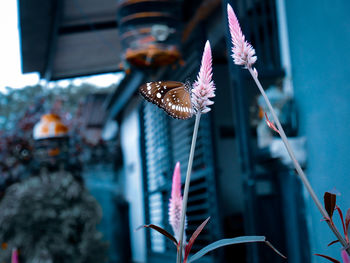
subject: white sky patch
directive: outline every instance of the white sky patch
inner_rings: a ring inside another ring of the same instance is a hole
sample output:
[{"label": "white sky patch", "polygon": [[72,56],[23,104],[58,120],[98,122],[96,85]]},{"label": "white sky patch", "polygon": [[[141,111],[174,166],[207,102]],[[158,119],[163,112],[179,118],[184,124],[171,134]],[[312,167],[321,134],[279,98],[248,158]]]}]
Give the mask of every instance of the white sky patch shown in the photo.
[{"label": "white sky patch", "polygon": [[48,86],[51,88],[57,86],[65,88],[71,85],[78,86],[84,83],[86,83],[94,85],[101,88],[111,86],[109,85],[115,84],[119,84],[120,81],[124,78],[125,74],[124,72],[118,72],[116,73],[112,73],[102,74],[90,76],[67,79],[55,81],[50,82]]},{"label": "white sky patch", "polygon": [[79,78],[84,82],[88,83],[101,87],[107,87],[113,84],[117,84],[118,83],[124,78],[125,74],[124,72],[120,72],[116,73],[113,73],[97,75],[87,77],[83,77]]},{"label": "white sky patch", "polygon": [[0,47],[0,92],[5,92],[5,87],[8,86],[14,88],[21,88],[27,85],[34,85],[38,83],[39,77],[37,73],[23,75],[21,72],[20,49],[19,42],[18,19],[17,12],[17,1],[9,0],[2,0],[0,3],[0,32],[1,36]]}]

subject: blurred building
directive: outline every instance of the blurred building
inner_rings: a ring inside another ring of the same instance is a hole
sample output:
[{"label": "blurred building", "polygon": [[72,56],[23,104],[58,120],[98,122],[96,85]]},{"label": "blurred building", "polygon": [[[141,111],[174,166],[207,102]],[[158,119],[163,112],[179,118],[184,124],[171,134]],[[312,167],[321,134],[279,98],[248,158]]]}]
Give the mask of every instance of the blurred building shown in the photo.
[{"label": "blurred building", "polygon": [[[140,85],[148,81],[163,80],[194,81],[198,72],[205,40],[209,38],[213,51],[214,79],[217,89],[212,112],[203,116],[200,126],[191,184],[188,211],[188,235],[210,215],[210,223],[194,245],[193,251],[197,251],[206,244],[221,238],[243,235],[263,235],[283,253],[288,256],[288,262],[317,262],[314,252],[338,257],[339,248],[327,248],[327,244],[334,239],[294,173],[277,137],[260,127],[261,115],[258,91],[247,72],[232,64],[227,28],[226,11],[227,1],[210,0],[164,1],[85,1],[81,0],[36,2],[29,0],[19,0],[22,44],[23,73],[38,71],[44,79],[53,80],[126,69],[128,73],[115,92],[103,102],[107,114],[95,120],[108,122],[117,121],[116,147],[122,152],[122,158],[117,158],[114,170],[121,172],[120,191],[129,204],[131,262],[170,262],[175,259],[175,249],[169,241],[155,232],[133,230],[145,223],[157,224],[170,230],[167,219],[172,170],[176,162],[180,160],[183,177],[186,168],[194,120],[175,120],[153,105],[142,100],[137,92]],[[349,69],[344,63],[350,56],[347,46],[350,40],[349,27],[350,19],[346,12],[350,4],[346,1],[332,2],[332,9],[323,1],[238,0],[230,2],[236,11],[247,39],[254,45],[258,56],[257,69],[264,87],[269,90],[280,110],[280,117],[317,194],[321,200],[324,192],[335,187],[343,194],[339,198],[339,205],[344,209],[350,207],[350,202],[347,193],[350,183],[346,178],[350,165],[347,159],[350,143],[346,118],[350,114],[348,81]],[[263,245],[252,245],[244,247],[238,246],[219,250],[205,257],[203,262],[229,262],[235,259],[241,262],[282,262],[280,258]]]}]

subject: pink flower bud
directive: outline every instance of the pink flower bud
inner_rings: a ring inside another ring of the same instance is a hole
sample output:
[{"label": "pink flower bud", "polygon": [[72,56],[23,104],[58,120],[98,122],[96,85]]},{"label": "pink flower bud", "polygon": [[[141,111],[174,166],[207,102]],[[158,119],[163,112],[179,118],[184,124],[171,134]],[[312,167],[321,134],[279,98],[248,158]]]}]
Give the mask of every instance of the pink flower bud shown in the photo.
[{"label": "pink flower bud", "polygon": [[[181,192],[181,179],[180,164],[181,163],[177,162],[174,171],[173,175],[172,186],[171,197],[169,201],[169,222],[172,227],[176,240],[179,241],[180,237],[180,233],[182,206],[182,202],[183,200]],[[185,245],[186,238],[185,233],[184,236],[184,243]],[[185,230],[186,228],[186,223],[185,225]]]},{"label": "pink flower bud", "polygon": [[230,31],[231,39],[233,45],[232,50],[232,57],[236,65],[243,65],[247,68],[249,68],[256,62],[257,58],[255,55],[255,51],[251,44],[246,41],[241,29],[239,22],[231,6],[228,3],[227,7],[229,27]]},{"label": "pink flower bud", "polygon": [[209,106],[213,104],[214,102],[208,99],[215,97],[215,86],[212,80],[212,55],[209,41],[207,41],[204,50],[201,65],[200,71],[198,75],[197,79],[193,85],[193,87],[191,96],[192,104],[196,112],[203,113],[209,112],[210,110]]}]

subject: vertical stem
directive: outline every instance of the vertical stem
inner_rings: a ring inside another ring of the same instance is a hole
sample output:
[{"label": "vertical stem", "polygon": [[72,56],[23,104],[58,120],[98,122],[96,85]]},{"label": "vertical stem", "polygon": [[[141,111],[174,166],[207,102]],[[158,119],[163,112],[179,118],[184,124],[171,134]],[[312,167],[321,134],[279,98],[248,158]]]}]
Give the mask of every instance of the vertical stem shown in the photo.
[{"label": "vertical stem", "polygon": [[350,250],[349,245],[346,241],[342,236],[335,226],[335,225],[330,222],[328,213],[326,211],[319,200],[310,184],[299,163],[296,159],[293,151],[290,145],[285,133],[275,112],[261,84],[257,77],[253,71],[252,68],[248,67],[249,71],[260,91],[271,113],[276,124],[281,138],[288,152],[288,153],[292,160],[297,173],[311,196],[312,199],[321,213],[324,218],[325,218],[327,223],[342,245],[350,256]]},{"label": "vertical stem", "polygon": [[182,257],[182,250],[184,241],[183,239],[184,233],[185,221],[187,206],[188,196],[192,166],[195,148],[198,131],[201,114],[200,112],[196,114],[196,116],[194,130],[193,134],[192,141],[189,158],[187,171],[183,198],[182,211],[180,230],[181,230],[179,244],[177,254],[177,263],[181,263]]}]

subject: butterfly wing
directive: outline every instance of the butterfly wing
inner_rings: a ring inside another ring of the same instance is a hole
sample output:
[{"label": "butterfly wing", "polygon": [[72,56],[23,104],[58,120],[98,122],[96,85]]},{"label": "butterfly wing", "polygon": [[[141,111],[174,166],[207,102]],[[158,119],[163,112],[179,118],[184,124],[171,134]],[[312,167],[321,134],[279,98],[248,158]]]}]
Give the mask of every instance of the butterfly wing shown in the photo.
[{"label": "butterfly wing", "polygon": [[175,88],[181,87],[185,85],[181,82],[171,81],[159,81],[155,82],[149,82],[141,86],[139,90],[140,90],[141,95],[147,100],[155,104],[159,107],[164,109],[164,105],[163,103],[166,93]]},{"label": "butterfly wing", "polygon": [[188,89],[184,83],[175,81],[160,81],[156,82],[149,82],[145,84],[140,87],[140,92],[143,97],[147,100],[155,104],[161,108],[165,111],[171,116],[178,119],[187,119],[193,116],[193,112],[190,93],[189,94]]},{"label": "butterfly wing", "polygon": [[186,119],[191,118],[193,114],[193,110],[192,106],[190,93],[188,92],[184,86],[181,87],[172,89],[166,93],[163,99],[163,109],[171,116],[178,119]]}]

